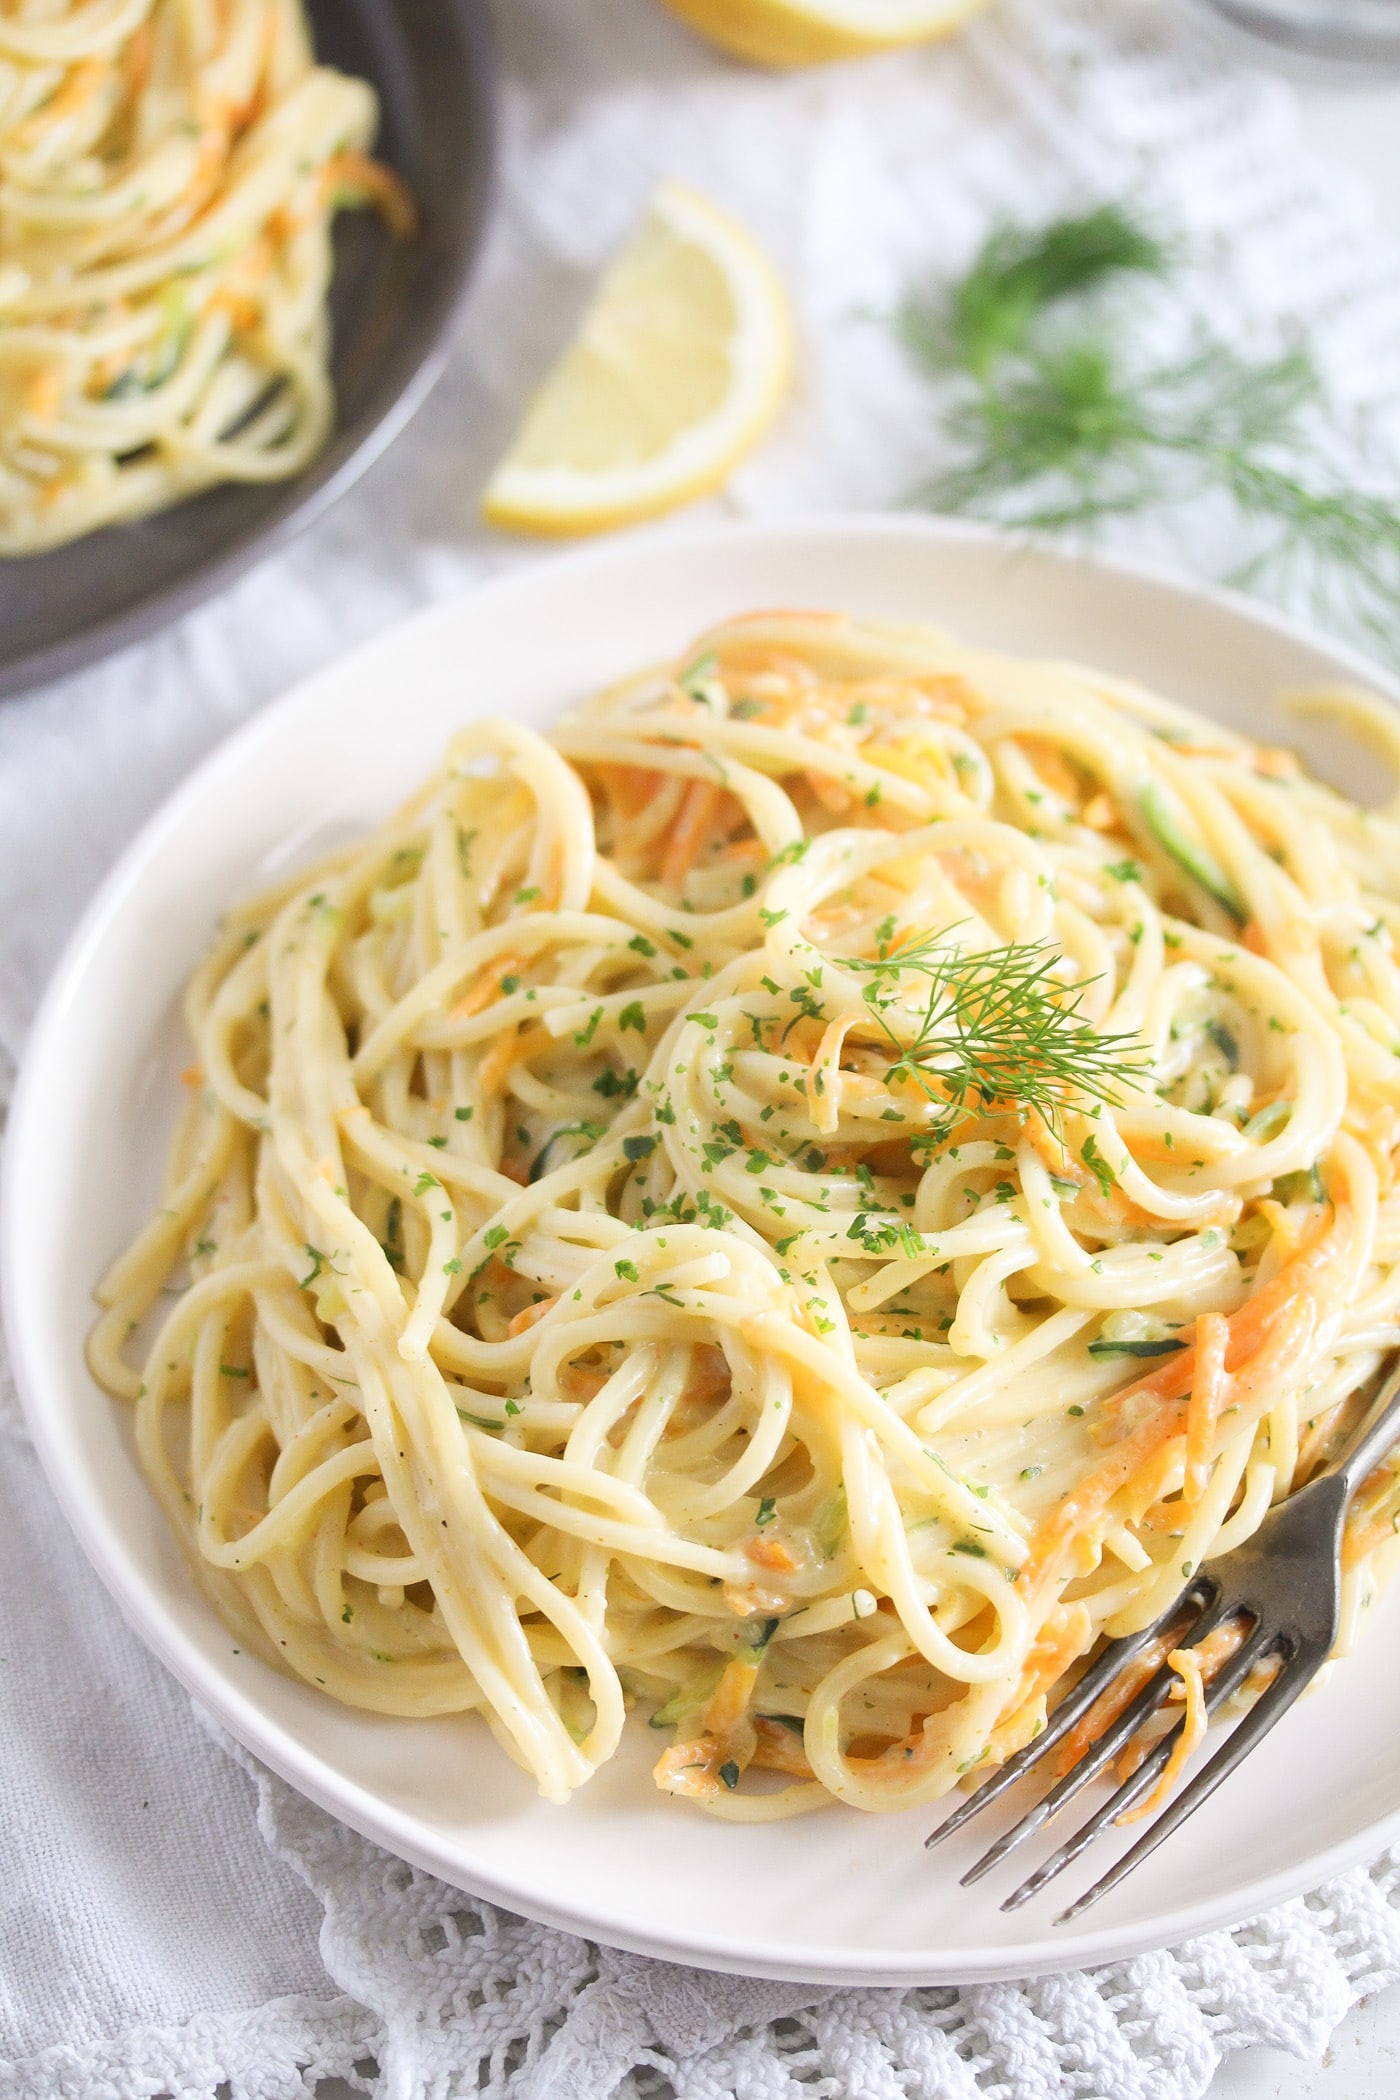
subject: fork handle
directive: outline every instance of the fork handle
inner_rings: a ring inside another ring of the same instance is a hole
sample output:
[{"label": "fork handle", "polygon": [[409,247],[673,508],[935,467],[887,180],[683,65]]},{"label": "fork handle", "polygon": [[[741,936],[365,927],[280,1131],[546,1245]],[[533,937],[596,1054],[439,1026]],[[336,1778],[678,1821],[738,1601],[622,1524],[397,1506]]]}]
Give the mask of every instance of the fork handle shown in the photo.
[{"label": "fork handle", "polygon": [[1397,1363],[1381,1388],[1361,1429],[1338,1463],[1330,1469],[1332,1476],[1344,1480],[1348,1499],[1400,1437],[1400,1363]]}]

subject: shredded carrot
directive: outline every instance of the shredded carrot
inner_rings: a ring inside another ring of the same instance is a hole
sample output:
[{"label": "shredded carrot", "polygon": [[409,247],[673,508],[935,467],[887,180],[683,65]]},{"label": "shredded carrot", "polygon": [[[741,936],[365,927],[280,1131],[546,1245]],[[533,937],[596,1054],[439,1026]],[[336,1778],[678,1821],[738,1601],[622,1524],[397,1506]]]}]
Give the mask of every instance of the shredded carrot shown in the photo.
[{"label": "shredded carrot", "polygon": [[221,105],[215,105],[211,112],[206,113],[195,164],[185,194],[185,203],[203,203],[212,191],[228,158],[231,134],[228,115]]},{"label": "shredded carrot", "polygon": [[1049,1691],[1062,1677],[1065,1671],[1092,1643],[1094,1628],[1084,1604],[1058,1605],[1049,1612],[1029,1652],[1018,1683],[1002,1709],[988,1743],[991,1762],[1001,1762],[1044,1726],[1041,1704]]},{"label": "shredded carrot", "polygon": [[1183,1768],[1205,1735],[1207,1726],[1202,1668],[1199,1653],[1194,1649],[1174,1649],[1167,1658],[1170,1667],[1178,1673],[1185,1688],[1186,1714],[1170,1756],[1157,1782],[1145,1799],[1124,1812],[1116,1819],[1121,1825],[1137,1822],[1155,1813],[1170,1794]]},{"label": "shredded carrot", "polygon": [[[1079,1532],[1100,1515],[1120,1488],[1129,1487],[1144,1465],[1156,1465],[1162,1447],[1181,1435],[1186,1425],[1189,1403],[1187,1393],[1163,1393],[1163,1405],[1111,1451],[1105,1462],[1053,1511],[1032,1539],[1031,1550],[1016,1579],[1026,1595],[1031,1593],[1052,1573],[1062,1554]],[[1281,1309],[1276,1326],[1237,1375],[1239,1399],[1274,1375],[1291,1354],[1301,1358],[1310,1342],[1317,1318],[1317,1306],[1306,1294]]]},{"label": "shredded carrot", "polygon": [[1229,1382],[1224,1362],[1229,1339],[1229,1325],[1220,1314],[1203,1314],[1196,1319],[1196,1356],[1187,1421],[1184,1499],[1192,1508],[1200,1501],[1208,1481],[1217,1424],[1224,1405]]},{"label": "shredded carrot", "polygon": [[128,367],[128,355],[123,352],[113,352],[97,360],[92,367],[86,390],[90,398],[101,399],[112,385]]},{"label": "shredded carrot", "polygon": [[1080,814],[1080,821],[1090,828],[1105,833],[1114,829],[1118,823],[1118,812],[1110,798],[1101,790],[1089,799]]},{"label": "shredded carrot", "polygon": [[204,1081],[204,1076],[201,1064],[196,1061],[184,1068],[180,1075],[181,1084],[193,1089],[202,1086]]},{"label": "shredded carrot", "polygon": [[733,1380],[727,1357],[717,1343],[692,1344],[690,1369],[683,1395],[683,1402],[704,1401],[708,1406],[715,1398],[728,1395]]},{"label": "shredded carrot", "polygon": [[772,1572],[783,1573],[795,1572],[799,1564],[796,1558],[781,1540],[773,1538],[760,1538],[752,1541],[745,1548],[746,1557],[756,1565]]},{"label": "shredded carrot", "polygon": [[[1065,1739],[1056,1769],[1062,1777],[1111,1726],[1165,1661],[1175,1670],[1174,1630],[1170,1628],[1151,1643],[1109,1686]],[[1227,1620],[1191,1648],[1203,1682],[1209,1684],[1222,1664],[1238,1649],[1251,1623],[1245,1616]],[[1124,1751],[1115,1769],[1120,1780],[1138,1768],[1150,1744],[1140,1747],[1137,1738]],[[1168,1695],[1175,1698],[1187,1695],[1184,1681]]]},{"label": "shredded carrot", "polygon": [[45,132],[54,122],[64,120],[78,113],[107,79],[108,69],[104,60],[89,58],[74,65],[55,94],[15,130],[11,143],[23,150],[42,139]]},{"label": "shredded carrot", "polygon": [[[1197,1372],[1197,1344],[1193,1344],[1114,1398],[1110,1421],[1120,1421],[1128,1401],[1156,1400],[1160,1403],[1136,1428],[1110,1448],[1104,1462],[1053,1510],[1038,1528],[1016,1581],[1023,1595],[1031,1595],[1052,1575],[1073,1538],[1103,1513],[1111,1499],[1186,1428],[1191,1387]],[[1225,1365],[1237,1381],[1237,1403],[1266,1382],[1291,1355],[1302,1361],[1317,1323],[1341,1287],[1340,1263],[1350,1244],[1353,1221],[1349,1208],[1340,1208],[1330,1229],[1321,1233],[1268,1283],[1226,1322]]]},{"label": "shredded carrot", "polygon": [[1259,1199],[1255,1209],[1267,1221],[1285,1256],[1292,1254],[1298,1243],[1298,1225],[1288,1211],[1272,1197]]},{"label": "shredded carrot", "polygon": [[450,1010],[449,1019],[460,1020],[472,1018],[504,996],[503,980],[520,972],[524,967],[523,958],[513,954],[508,954],[489,964],[465,994]]},{"label": "shredded carrot", "polygon": [[686,789],[662,866],[661,881],[670,888],[678,888],[699,857],[702,847],[710,833],[721,791],[715,783],[693,780]]},{"label": "shredded carrot", "polygon": [[759,1716],[753,1722],[757,1741],[751,1763],[755,1768],[780,1772],[791,1776],[809,1778],[813,1776],[803,1746],[802,1735],[775,1720]]},{"label": "shredded carrot", "polygon": [[[656,1764],[653,1775],[659,1788],[698,1799],[713,1798],[725,1782],[732,1784],[734,1773],[720,1775],[729,1762],[741,1772],[754,1758],[759,1739],[757,1726],[748,1718],[748,1708],[758,1677],[762,1657],[735,1657],[726,1666],[704,1712],[697,1737],[673,1743]],[[770,1758],[777,1745],[767,1744]]]},{"label": "shredded carrot", "polygon": [[64,376],[61,366],[54,364],[48,364],[38,368],[32,375],[25,391],[25,410],[30,417],[45,423],[54,422],[62,405],[64,389]]},{"label": "shredded carrot", "polygon": [[1292,751],[1281,747],[1260,747],[1255,750],[1253,760],[1255,772],[1266,778],[1281,779],[1297,777],[1301,770],[1298,759]]},{"label": "shredded carrot", "polygon": [[[1322,1286],[1326,1273],[1350,1245],[1353,1220],[1349,1209],[1341,1208],[1329,1223],[1324,1219],[1315,1220],[1293,1258],[1266,1285],[1255,1291],[1228,1321],[1227,1369],[1237,1372],[1252,1352],[1263,1344],[1294,1299],[1304,1291],[1319,1304],[1330,1303],[1336,1292],[1335,1282],[1318,1294],[1315,1285]],[[1130,1402],[1146,1396],[1175,1397],[1188,1393],[1195,1371],[1196,1345],[1194,1340],[1184,1351],[1165,1360],[1162,1365],[1114,1395],[1106,1406],[1112,1416],[1121,1416]]]},{"label": "shredded carrot", "polygon": [[542,1318],[558,1301],[558,1293],[525,1308],[513,1316],[509,1324],[508,1335],[513,1338],[527,1331]]},{"label": "shredded carrot", "polygon": [[814,770],[808,770],[804,777],[812,793],[825,810],[834,815],[843,815],[851,809],[853,797],[842,782],[830,775]]},{"label": "shredded carrot", "polygon": [[244,101],[230,109],[231,120],[236,131],[243,131],[262,113],[267,99],[269,78],[272,72],[279,35],[279,9],[274,7],[267,11],[262,34],[262,49],[253,86]]},{"label": "shredded carrot", "polygon": [[608,1374],[592,1367],[568,1363],[563,1366],[558,1375],[559,1383],[574,1400],[586,1402],[596,1397],[606,1383]]},{"label": "shredded carrot", "polygon": [[520,1047],[518,1035],[514,1029],[507,1029],[498,1035],[478,1067],[476,1078],[480,1098],[486,1102],[497,1092],[518,1056]]},{"label": "shredded carrot", "polygon": [[759,1673],[758,1660],[736,1658],[727,1664],[706,1710],[703,1721],[704,1733],[722,1739],[729,1734],[746,1713]]},{"label": "shredded carrot", "polygon": [[144,90],[150,71],[153,43],[152,25],[148,17],[130,37],[125,48],[123,63],[126,99],[131,102],[138,100]]},{"label": "shredded carrot", "polygon": [[716,1741],[675,1741],[665,1750],[653,1769],[653,1776],[658,1788],[676,1795],[701,1801],[714,1798],[720,1789],[719,1769],[724,1760],[723,1747]]},{"label": "shredded carrot", "polygon": [[1199,1662],[1204,1683],[1209,1684],[1222,1664],[1235,1653],[1252,1627],[1252,1622],[1245,1616],[1236,1616],[1224,1621],[1202,1640],[1192,1645]]},{"label": "shredded carrot", "polygon": [[841,1052],[845,1036],[860,1017],[858,1013],[847,1013],[839,1016],[826,1027],[807,1073],[805,1088],[810,1117],[817,1129],[824,1132],[834,1131],[838,1126],[838,1113],[842,1080],[839,1070]]},{"label": "shredded carrot", "polygon": [[[860,750],[864,762],[906,780],[925,790],[935,792],[945,786],[952,770],[943,753],[920,737],[901,737],[867,742]],[[883,826],[890,820],[877,801],[874,822]]]},{"label": "shredded carrot", "polygon": [[[1400,1518],[1395,1511],[1387,1509],[1357,1524],[1349,1524],[1344,1536],[1342,1558],[1343,1569],[1351,1569],[1380,1546],[1395,1538],[1400,1527]],[[1383,1468],[1370,1477],[1393,1486],[1393,1477]]]},{"label": "shredded carrot", "polygon": [[665,783],[666,776],[660,773],[629,766],[599,764],[595,770],[600,784],[619,814],[625,818],[634,817],[650,804]]},{"label": "shredded carrot", "polygon": [[566,855],[563,841],[559,838],[552,847],[548,872],[542,885],[542,894],[538,902],[538,909],[542,911],[557,909],[564,890]]},{"label": "shredded carrot", "polygon": [[372,204],[394,237],[409,240],[417,230],[418,212],[412,193],[400,176],[383,164],[356,150],[346,150],[329,157],[319,177],[322,200],[330,200],[338,190],[343,189]]},{"label": "shredded carrot", "polygon": [[1083,786],[1072,766],[1059,746],[1042,737],[1028,736],[1019,739],[1021,748],[1042,782],[1069,803],[1078,806]]},{"label": "shredded carrot", "polygon": [[1063,1740],[1055,1767],[1057,1777],[1064,1776],[1109,1729],[1153,1676],[1171,1651],[1176,1631],[1169,1630],[1150,1643],[1114,1678]]}]

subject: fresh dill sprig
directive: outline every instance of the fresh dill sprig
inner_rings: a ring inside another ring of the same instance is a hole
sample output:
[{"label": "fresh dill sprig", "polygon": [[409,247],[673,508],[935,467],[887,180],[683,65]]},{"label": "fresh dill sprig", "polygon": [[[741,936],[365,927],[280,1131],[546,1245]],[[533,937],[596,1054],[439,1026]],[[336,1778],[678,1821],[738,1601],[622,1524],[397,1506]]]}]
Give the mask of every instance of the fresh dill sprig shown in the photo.
[{"label": "fresh dill sprig", "polygon": [[[982,950],[963,949],[950,943],[953,928],[870,958],[843,958],[840,967],[868,979],[862,996],[894,1053],[888,1077],[913,1082],[937,1111],[931,1134],[940,1140],[968,1113],[1012,1104],[1023,1114],[1037,1111],[1058,1137],[1064,1108],[1087,1100],[1115,1106],[1146,1065],[1147,1050],[1132,1034],[1101,1034],[1079,1012],[1086,985],[1068,989],[1053,979],[1057,953],[1045,943],[1020,943]],[[924,1003],[910,1030],[904,982],[908,976],[925,980]],[[887,1017],[899,1008],[902,1028]]]},{"label": "fresh dill sprig", "polygon": [[1110,206],[1033,231],[1002,227],[989,237],[967,274],[937,303],[907,302],[897,322],[905,347],[930,376],[951,389],[943,423],[960,456],[950,469],[915,492],[915,500],[939,509],[984,514],[1029,532],[1089,532],[1109,519],[1182,505],[1216,490],[1264,540],[1226,579],[1245,586],[1305,587],[1320,614],[1342,613],[1384,646],[1400,653],[1400,506],[1376,492],[1341,484],[1319,451],[1318,432],[1325,424],[1324,391],[1311,355],[1299,345],[1272,359],[1252,360],[1202,332],[1184,355],[1163,363],[1140,355],[1136,312],[1112,288],[1167,273],[1172,251],[1119,207]]},{"label": "fresh dill sprig", "polygon": [[1043,229],[1028,230],[1005,224],[995,230],[984,243],[968,272],[953,288],[941,310],[908,300],[900,311],[899,324],[910,347],[923,362],[948,371],[964,370],[979,378],[987,377],[1001,358],[1024,352],[1043,313],[1062,299],[1092,290],[1109,279],[1131,273],[1158,276],[1168,267],[1168,250],[1151,232],[1133,222],[1119,206],[1106,205],[1081,215],[1064,218]]}]

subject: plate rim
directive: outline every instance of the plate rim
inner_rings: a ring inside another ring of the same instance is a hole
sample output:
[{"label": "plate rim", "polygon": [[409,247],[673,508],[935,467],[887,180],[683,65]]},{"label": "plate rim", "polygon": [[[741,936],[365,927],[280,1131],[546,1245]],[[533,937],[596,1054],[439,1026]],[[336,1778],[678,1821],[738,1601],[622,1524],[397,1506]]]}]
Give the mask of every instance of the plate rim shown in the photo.
[{"label": "plate rim", "polygon": [[653,551],[674,556],[720,543],[898,538],[936,545],[972,542],[1139,581],[1198,603],[1203,601],[1330,659],[1343,672],[1400,703],[1400,680],[1351,646],[1232,589],[1199,582],[1165,562],[1050,548],[972,521],[864,513],[788,522],[722,522],[597,544],[535,560],[457,596],[426,605],[305,676],[216,745],[144,822],[101,882],[65,945],[34,1016],[14,1089],[0,1190],[0,1303],[25,1420],[47,1482],[88,1561],[138,1637],[228,1733],[298,1792],[363,1836],[443,1881],[557,1929],[688,1967],[829,1987],[969,1983],[1020,1979],[1119,1961],[1243,1922],[1374,1856],[1400,1837],[1400,1806],[1293,1865],[1257,1875],[1230,1894],[1174,1906],[1134,1925],[1103,1926],[1057,1949],[1048,1921],[1039,1938],[1010,1949],[969,1947],[958,1959],[863,1954],[849,1945],[822,1961],[807,1947],[729,1937],[722,1943],[632,1928],[601,1891],[590,1893],[586,1909],[473,1866],[467,1873],[422,1838],[422,1825],[302,1743],[188,1638],[129,1559],[101,1501],[69,1474],[40,1398],[49,1377],[27,1310],[19,1227],[27,1189],[40,1166],[43,1131],[29,1114],[46,1043],[59,1029],[96,948],[166,831],[288,713],[342,674],[349,663],[395,647],[405,632],[450,622],[464,603],[529,594],[541,572],[611,568]]},{"label": "plate rim", "polygon": [[[443,375],[450,353],[452,331],[471,291],[499,181],[499,125],[495,39],[485,0],[434,0],[459,22],[470,92],[471,135],[469,149],[476,204],[450,268],[434,286],[421,309],[420,346],[374,418],[340,458],[333,457],[344,434],[337,422],[324,452],[283,485],[287,501],[268,518],[247,524],[213,555],[167,585],[67,635],[0,662],[0,701],[21,697],[120,654],[175,623],[263,561],[273,559],[340,501],[380,458],[418,412]],[[121,521],[98,530],[121,530]]]}]

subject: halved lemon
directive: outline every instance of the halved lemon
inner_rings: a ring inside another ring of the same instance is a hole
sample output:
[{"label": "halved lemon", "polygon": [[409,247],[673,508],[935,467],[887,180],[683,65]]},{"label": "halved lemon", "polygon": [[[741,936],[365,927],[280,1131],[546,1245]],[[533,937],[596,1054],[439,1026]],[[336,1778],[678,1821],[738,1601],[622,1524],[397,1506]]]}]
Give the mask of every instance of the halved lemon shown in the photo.
[{"label": "halved lemon", "polygon": [[483,512],[492,524],[536,534],[572,535],[605,529],[667,510],[719,486],[762,434],[784,395],[792,368],[792,330],[784,291],[762,251],[728,216],[688,188],[668,183],[656,193],[636,234],[605,273],[577,334],[528,408],[520,430],[484,492]]},{"label": "halved lemon", "polygon": [[939,37],[949,32],[985,4],[987,0],[663,0],[673,13],[730,54],[761,64],[780,67],[827,62]]}]

